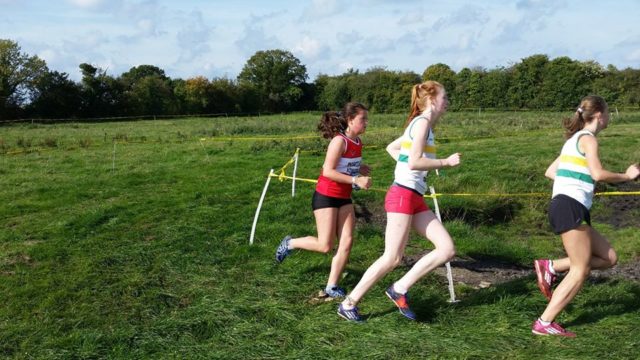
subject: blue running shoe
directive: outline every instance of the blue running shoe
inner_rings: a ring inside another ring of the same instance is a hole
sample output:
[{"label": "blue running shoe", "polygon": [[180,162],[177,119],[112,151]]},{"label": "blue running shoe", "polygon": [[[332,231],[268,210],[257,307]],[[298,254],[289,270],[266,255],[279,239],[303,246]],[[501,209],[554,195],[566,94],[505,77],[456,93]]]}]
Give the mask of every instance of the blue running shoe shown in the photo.
[{"label": "blue running shoe", "polygon": [[384,292],[395,304],[398,308],[401,314],[407,318],[414,321],[417,320],[415,313],[411,310],[408,304],[408,294],[402,294],[395,292],[392,285]]},{"label": "blue running shoe", "polygon": [[337,314],[341,317],[351,322],[360,323],[364,322],[364,319],[360,316],[357,306],[352,309],[344,309],[343,305],[341,303],[338,307]]},{"label": "blue running shoe", "polygon": [[278,263],[282,263],[287,256],[291,253],[291,250],[288,248],[290,240],[291,240],[291,236],[287,235],[283,239],[276,250],[275,257],[275,258]]},{"label": "blue running shoe", "polygon": [[333,286],[330,288],[326,288],[325,291],[328,297],[335,298],[344,298],[346,295],[346,290],[337,286]]}]

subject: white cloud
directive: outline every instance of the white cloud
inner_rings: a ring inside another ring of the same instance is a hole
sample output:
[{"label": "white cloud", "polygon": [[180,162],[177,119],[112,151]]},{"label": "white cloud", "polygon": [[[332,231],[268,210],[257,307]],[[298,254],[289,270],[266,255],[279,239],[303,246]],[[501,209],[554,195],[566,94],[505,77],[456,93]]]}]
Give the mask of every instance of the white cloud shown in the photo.
[{"label": "white cloud", "polygon": [[44,60],[49,64],[58,62],[59,58],[59,56],[56,50],[54,49],[49,48],[41,51],[37,54],[38,57]]},{"label": "white cloud", "polygon": [[323,57],[326,57],[327,53],[329,50],[328,46],[324,45],[318,40],[305,35],[297,44],[293,47],[292,52],[299,54],[308,60],[312,60]]},{"label": "white cloud", "polygon": [[479,7],[472,5],[467,5],[448,15],[440,18],[431,26],[431,30],[438,31],[449,28],[453,28],[463,26],[476,28],[484,25],[491,19],[485,10]]},{"label": "white cloud", "polygon": [[178,62],[187,61],[191,61],[200,57],[207,55],[211,49],[208,43],[214,31],[214,27],[206,25],[203,15],[200,11],[194,11],[189,14],[189,18],[185,20],[185,25],[178,32],[176,36],[181,53]]},{"label": "white cloud", "polygon": [[349,70],[354,68],[354,66],[352,63],[348,62],[343,62],[338,64],[338,68],[339,68],[341,72],[345,72]]},{"label": "white cloud", "polygon": [[398,25],[409,25],[421,23],[425,20],[424,19],[423,11],[421,8],[417,11],[413,11],[402,16],[397,22]]},{"label": "white cloud", "polygon": [[282,48],[282,43],[274,35],[268,35],[265,29],[264,22],[270,19],[272,16],[266,16],[258,17],[251,15],[249,19],[245,23],[243,33],[234,43],[237,48],[241,50],[244,55],[249,56],[253,55],[256,51],[269,49]]},{"label": "white cloud", "polygon": [[344,7],[349,3],[339,5],[337,0],[313,0],[309,7],[306,8],[303,12],[302,18],[306,20],[313,21],[335,15],[343,11],[344,11]]},{"label": "white cloud", "polygon": [[67,0],[72,4],[82,8],[94,8],[99,6],[107,2],[107,0]]},{"label": "white cloud", "polygon": [[625,58],[627,61],[632,62],[640,62],[640,48],[629,53]]}]

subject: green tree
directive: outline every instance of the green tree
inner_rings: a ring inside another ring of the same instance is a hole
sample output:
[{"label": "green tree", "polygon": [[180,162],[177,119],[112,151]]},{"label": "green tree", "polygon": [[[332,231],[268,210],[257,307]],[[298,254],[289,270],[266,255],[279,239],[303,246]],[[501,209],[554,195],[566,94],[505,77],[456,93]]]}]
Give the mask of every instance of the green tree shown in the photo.
[{"label": "green tree", "polygon": [[623,105],[628,105],[636,107],[640,107],[640,69],[626,68],[620,72],[619,76],[620,78],[620,85],[621,87],[620,92],[621,94],[620,98]]},{"label": "green tree", "polygon": [[186,111],[190,114],[202,114],[206,112],[209,106],[211,100],[209,96],[211,85],[208,79],[202,76],[198,76],[196,77],[185,80],[183,88],[180,88],[184,91],[183,96]]},{"label": "green tree", "polygon": [[29,102],[36,83],[40,77],[44,76],[48,71],[45,61],[35,56],[31,56],[21,52],[21,48],[16,42],[4,39],[0,39],[0,118],[6,118],[15,117],[24,105]]},{"label": "green tree", "polygon": [[174,97],[170,79],[166,76],[164,70],[152,65],[139,65],[120,75],[118,80],[123,91],[121,105],[125,113],[131,115],[160,115],[172,113],[178,108],[176,99]]},{"label": "green tree", "polygon": [[477,67],[472,70],[469,80],[468,92],[467,93],[468,98],[467,103],[469,107],[477,108],[478,107],[483,107],[483,101],[485,96],[484,91],[484,81],[485,71],[482,67]]},{"label": "green tree", "polygon": [[523,59],[520,63],[514,65],[511,69],[512,73],[509,90],[507,96],[509,100],[509,105],[513,107],[522,108],[534,108],[540,106],[540,100],[538,97],[543,93],[541,88],[546,65],[549,61],[547,55],[537,54]]},{"label": "green tree", "polygon": [[36,80],[32,100],[28,107],[30,116],[44,118],[63,118],[74,117],[78,115],[81,104],[80,87],[74,82],[68,79],[68,74],[55,71],[48,72]]},{"label": "green tree", "polygon": [[470,107],[469,100],[469,82],[471,78],[472,73],[470,69],[465,67],[458,72],[455,76],[455,86],[449,90],[448,94],[450,99],[450,108],[455,109],[467,108]]},{"label": "green tree", "polygon": [[594,80],[591,93],[602,95],[610,105],[614,104],[623,105],[622,95],[622,74],[615,66],[610,64],[603,71],[602,76]]},{"label": "green tree", "polygon": [[[443,85],[448,93],[455,91],[456,79],[456,73],[447,65],[442,63],[438,63],[428,67],[423,73],[422,78],[424,81],[431,80],[437,81]],[[448,95],[454,95],[453,93]]]},{"label": "green tree", "polygon": [[237,85],[233,80],[225,78],[216,78],[210,81],[210,90],[209,94],[211,101],[211,106],[209,107],[209,111],[215,113],[222,113],[220,112],[229,113],[238,112],[242,111],[240,104],[240,100],[239,89]]},{"label": "green tree", "polygon": [[106,74],[106,71],[87,63],[83,63],[79,65],[82,74],[81,91],[82,108],[81,112],[83,117],[99,117],[120,115],[123,114],[123,99],[123,90],[121,84],[114,78]]},{"label": "green tree", "polygon": [[120,75],[120,79],[124,84],[128,86],[132,86],[139,81],[149,76],[154,76],[164,80],[169,80],[164,71],[156,66],[152,65],[141,65],[130,68],[130,70]]},{"label": "green tree", "polygon": [[482,107],[503,109],[510,106],[506,95],[510,86],[511,70],[501,67],[497,67],[486,72],[483,77],[483,98],[481,104]]},{"label": "green tree", "polygon": [[249,59],[238,76],[238,80],[241,84],[248,85],[256,89],[262,104],[267,110],[274,111],[288,110],[292,108],[297,100],[300,99],[303,94],[301,87],[308,77],[305,66],[294,56],[290,52],[276,49],[277,50],[258,51]]},{"label": "green tree", "polygon": [[544,108],[551,108],[557,110],[569,109],[575,107],[579,102],[581,98],[589,93],[591,89],[593,80],[588,76],[594,76],[597,74],[585,70],[582,64],[567,57],[559,57],[550,61],[545,65],[543,82],[541,88],[541,93],[538,97],[538,106]]},{"label": "green tree", "polygon": [[135,115],[162,115],[175,113],[174,107],[176,108],[172,90],[167,79],[162,78],[156,75],[151,75],[144,77],[137,81],[127,93],[127,97],[132,104],[132,108]]}]

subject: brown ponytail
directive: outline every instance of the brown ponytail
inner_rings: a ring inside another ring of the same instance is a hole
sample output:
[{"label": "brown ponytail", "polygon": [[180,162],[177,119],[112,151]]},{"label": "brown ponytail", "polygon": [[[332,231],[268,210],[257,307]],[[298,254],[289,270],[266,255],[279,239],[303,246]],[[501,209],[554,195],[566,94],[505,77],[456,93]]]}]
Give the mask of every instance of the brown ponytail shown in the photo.
[{"label": "brown ponytail", "polygon": [[405,128],[408,126],[412,119],[416,117],[426,109],[427,104],[427,100],[433,100],[442,89],[444,89],[443,85],[436,81],[429,80],[423,83],[414,85],[411,92],[411,107],[409,115],[405,124]]},{"label": "brown ponytail", "polygon": [[595,95],[590,95],[582,98],[580,105],[575,112],[572,117],[563,119],[563,125],[566,130],[564,136],[567,139],[573,136],[577,132],[583,129],[587,123],[593,121],[596,113],[603,113],[608,110],[608,106],[606,102],[602,97]]},{"label": "brown ponytail", "polygon": [[355,102],[348,102],[343,108],[341,112],[331,111],[325,112],[322,116],[317,128],[323,138],[331,139],[339,133],[344,133],[348,126],[348,120],[355,118],[360,111],[367,111],[368,109],[362,104]]}]

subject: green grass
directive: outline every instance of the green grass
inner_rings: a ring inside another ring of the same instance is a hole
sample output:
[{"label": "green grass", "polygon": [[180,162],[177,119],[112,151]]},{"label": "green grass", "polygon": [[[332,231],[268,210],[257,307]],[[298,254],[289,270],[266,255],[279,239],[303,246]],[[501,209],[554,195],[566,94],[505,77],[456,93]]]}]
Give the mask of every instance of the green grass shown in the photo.
[{"label": "green grass", "polygon": [[[16,125],[0,127],[0,290],[0,356],[11,358],[474,358],[531,358],[548,355],[559,358],[638,358],[639,284],[619,278],[589,283],[559,319],[580,335],[574,340],[533,337],[529,325],[546,305],[531,276],[480,290],[461,285],[455,288],[462,302],[449,305],[445,280],[430,274],[411,291],[421,323],[405,322],[383,294],[383,288],[407,270],[400,267],[374,287],[360,305],[369,318],[365,325],[354,325],[337,318],[334,303],[312,305],[306,300],[325,284],[331,257],[326,255],[298,252],[278,267],[273,264],[273,252],[281,237],[288,233],[298,236],[316,233],[310,206],[312,184],[298,183],[296,198],[290,198],[291,183],[272,180],[258,224],[254,246],[248,244],[254,212],[270,168],[278,170],[301,147],[298,176],[316,178],[327,144],[313,132],[320,114],[295,114],[265,117],[44,125]],[[562,146],[561,113],[482,113],[449,113],[437,129],[439,155],[462,151],[464,164],[430,180],[440,193],[497,193],[550,192],[550,183],[542,174]],[[460,256],[483,257],[529,266],[534,258],[563,255],[560,241],[548,229],[545,214],[548,197],[439,197],[439,202]],[[404,115],[370,115],[368,133],[363,135],[365,163],[371,164],[375,191],[355,193],[357,208],[383,218],[384,189],[392,182],[393,162],[383,150],[386,144],[400,134]],[[640,158],[640,113],[630,113],[617,118],[601,136],[601,156],[605,167],[619,171]],[[383,248],[384,223],[359,221],[356,231],[356,242],[342,284],[351,289]],[[610,238],[623,263],[638,260],[640,245],[638,228],[618,228],[597,222],[593,225]],[[409,253],[432,247],[413,235]],[[597,198],[593,213],[607,213],[602,201]]]}]

